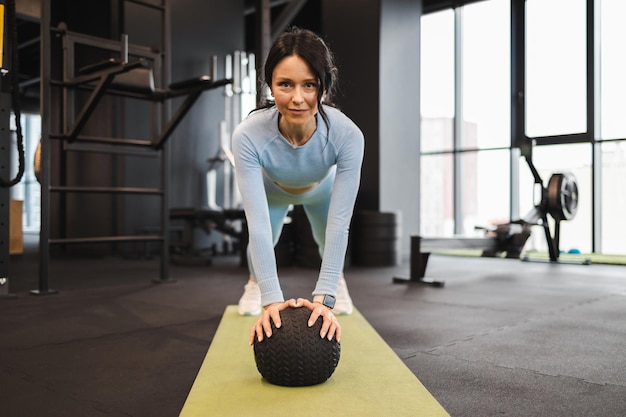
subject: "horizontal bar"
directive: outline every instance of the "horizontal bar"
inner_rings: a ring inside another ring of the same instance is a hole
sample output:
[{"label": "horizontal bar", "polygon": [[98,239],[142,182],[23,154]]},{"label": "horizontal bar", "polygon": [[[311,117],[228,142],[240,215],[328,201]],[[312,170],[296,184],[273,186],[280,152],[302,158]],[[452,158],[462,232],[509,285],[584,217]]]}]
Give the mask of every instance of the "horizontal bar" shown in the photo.
[{"label": "horizontal bar", "polygon": [[[167,90],[155,89],[154,93],[148,95],[127,90],[118,89],[111,85],[104,93],[107,95],[122,97],[155,102],[163,102],[167,97]],[[83,90],[92,90],[96,88],[91,84],[70,85],[58,80],[51,80],[50,85],[57,87],[70,87]]]},{"label": "horizontal bar", "polygon": [[[151,141],[147,140],[139,139],[124,138],[104,137],[100,136],[78,135],[76,141],[77,142],[85,142],[105,144],[125,145],[151,147],[152,145]],[[50,133],[49,136],[50,139],[64,140],[68,139],[69,136],[65,134],[60,134]]]},{"label": "horizontal bar", "polygon": [[136,194],[163,195],[163,190],[156,188],[121,187],[91,187],[69,186],[51,186],[49,191],[53,192],[85,193],[111,193]]},{"label": "horizontal bar", "polygon": [[158,5],[150,3],[145,1],[137,0],[126,0],[127,2],[132,3],[133,3],[147,7],[163,11],[165,10],[165,7],[162,5]]},{"label": "horizontal bar", "polygon": [[39,84],[41,80],[41,78],[39,77],[34,77],[20,82],[19,84],[19,88],[25,88],[32,85]]},{"label": "horizontal bar", "polygon": [[[181,89],[172,89],[168,90],[156,88],[152,94],[144,94],[136,92],[119,89],[114,86],[110,86],[103,94],[108,95],[151,101],[154,102],[162,102],[168,99],[175,98],[191,94],[193,92],[199,90],[206,90],[218,88],[232,83],[232,80],[228,79],[222,79],[220,80],[212,81],[199,84],[193,87]],[[83,84],[73,85],[57,80],[51,80],[50,84],[56,87],[70,87],[85,90],[92,90],[96,88],[93,85],[89,84]]]},{"label": "horizontal bar", "polygon": [[[121,52],[121,44],[119,40],[113,40],[94,36],[76,32],[69,31],[64,24],[60,24],[61,27],[53,27],[50,29],[52,33],[57,33],[66,37],[69,43],[74,44],[78,44],[117,52]],[[152,48],[144,45],[128,44],[129,54],[139,56],[153,60],[158,60],[160,53]]]},{"label": "horizontal bar", "polygon": [[107,145],[72,143],[64,143],[64,151],[69,152],[88,152],[93,153],[114,154],[126,156],[148,157],[155,158],[159,156],[159,151],[154,149],[152,146],[139,148],[135,147],[121,147],[113,145]]},{"label": "horizontal bar", "polygon": [[592,133],[580,133],[576,134],[571,134],[557,135],[534,137],[530,137],[526,139],[530,141],[535,141],[537,146],[546,145],[550,145],[568,143],[576,143],[593,142],[594,138]]},{"label": "horizontal bar", "polygon": [[22,50],[23,49],[34,45],[39,46],[40,42],[41,44],[41,40],[40,36],[38,36],[23,42],[19,43],[18,48],[18,50]]},{"label": "horizontal bar", "polygon": [[449,238],[421,238],[420,243],[420,251],[422,252],[435,249],[488,249],[495,246],[495,239],[487,237],[483,238],[473,238],[469,237],[465,238],[461,237],[451,237]]},{"label": "horizontal bar", "polygon": [[138,236],[134,235],[132,236],[115,236],[95,237],[73,238],[63,238],[49,239],[49,244],[74,244],[97,243],[133,242],[154,241],[162,241],[164,236],[156,235],[152,235]]},{"label": "horizontal bar", "polygon": [[[202,76],[195,79],[189,80],[194,82],[187,87],[177,89],[171,88],[165,92],[167,98],[173,98],[188,95],[198,91],[203,91],[218,88],[232,83],[232,79],[225,79],[213,80],[208,76]],[[175,85],[176,83],[171,84]]]},{"label": "horizontal bar", "polygon": [[113,76],[128,72],[129,71],[136,68],[144,68],[148,65],[144,58],[139,59],[128,63],[120,63],[107,68],[90,73],[78,76],[64,82],[64,86],[76,86],[96,81],[101,79],[105,76]]}]

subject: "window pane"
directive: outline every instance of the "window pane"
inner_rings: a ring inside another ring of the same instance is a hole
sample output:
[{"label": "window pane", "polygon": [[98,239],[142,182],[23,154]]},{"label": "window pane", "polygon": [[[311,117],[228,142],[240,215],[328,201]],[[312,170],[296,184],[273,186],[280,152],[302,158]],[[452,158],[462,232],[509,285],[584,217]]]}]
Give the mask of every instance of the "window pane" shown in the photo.
[{"label": "window pane", "polygon": [[[34,163],[36,150],[41,138],[41,117],[37,114],[33,114],[23,113],[20,118],[22,130],[25,162],[23,167],[24,171],[22,179],[16,186],[11,188],[11,198],[23,201],[22,227],[25,232],[30,232],[39,231],[40,227],[40,197],[41,187],[36,177]],[[16,177],[19,164],[17,149],[17,136],[12,133],[11,138],[12,165],[11,179]],[[13,133],[16,129],[14,113],[11,116],[11,129]]]},{"label": "window pane", "polygon": [[420,187],[421,199],[420,203],[421,207],[420,232],[422,236],[430,236],[443,237],[452,236],[454,231],[453,200],[452,188],[453,186],[453,161],[451,153],[441,155],[430,155],[422,156],[421,160],[421,183]]},{"label": "window pane", "polygon": [[510,0],[492,0],[463,7],[462,39],[463,71],[463,117],[465,121],[476,125],[476,135],[467,138],[464,134],[461,138],[462,148],[506,147],[510,146],[510,13],[509,8]]},{"label": "window pane", "polygon": [[587,131],[586,108],[586,0],[526,0],[526,134],[530,137],[580,133]]},{"label": "window pane", "polygon": [[626,2],[622,0],[602,0],[601,7],[600,41],[601,45],[600,51],[601,57],[600,71],[601,117],[601,139],[607,139],[626,138],[626,117],[624,117],[624,105],[623,101],[626,96],[626,60],[624,54],[624,39],[626,39],[626,26],[623,22],[626,18]]},{"label": "window pane", "polygon": [[476,231],[475,227],[485,227],[509,222],[510,184],[510,162],[508,150],[489,151],[469,152],[463,154],[461,159],[462,181],[463,228],[461,234],[484,236],[484,231]]},{"label": "window pane", "polygon": [[626,254],[626,242],[624,236],[626,236],[626,222],[624,222],[624,209],[626,206],[626,187],[624,179],[626,178],[626,142],[621,141],[615,142],[602,143],[601,147],[602,161],[601,205],[602,233],[601,246],[602,244],[602,252],[608,254]]},{"label": "window pane", "polygon": [[[578,190],[578,204],[576,213],[573,219],[561,222],[560,239],[560,249],[566,252],[575,248],[585,253],[591,252],[592,229],[591,144],[569,144],[567,145],[545,146],[536,146],[533,151],[533,162],[543,181],[543,185],[547,187],[552,174],[569,172],[573,174],[576,179]],[[533,186],[533,178],[527,165],[520,163],[520,214],[524,217],[530,212],[534,205],[541,201],[540,194]],[[542,227],[534,227],[530,238],[527,244],[527,249],[547,252],[548,248]],[[548,216],[551,231],[554,232],[554,222],[552,217]]]},{"label": "window pane", "polygon": [[442,131],[428,129],[430,120],[435,119],[435,126],[442,126],[453,118],[454,114],[454,13],[450,10],[426,15],[421,18],[421,61],[420,65],[421,81],[421,112],[426,128],[422,127],[421,146],[421,152],[452,150],[452,135]]},{"label": "window pane", "polygon": [[453,129],[454,119],[447,117],[441,117],[439,118],[422,118],[421,129],[421,152],[439,152],[443,150],[451,150],[453,147]]}]

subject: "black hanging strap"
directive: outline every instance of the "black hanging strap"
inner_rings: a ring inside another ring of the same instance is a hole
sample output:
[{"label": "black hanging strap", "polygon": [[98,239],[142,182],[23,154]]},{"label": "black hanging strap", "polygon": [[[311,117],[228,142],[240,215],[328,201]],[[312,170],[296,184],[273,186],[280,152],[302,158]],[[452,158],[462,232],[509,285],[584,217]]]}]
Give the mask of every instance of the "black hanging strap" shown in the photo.
[{"label": "black hanging strap", "polygon": [[21,115],[19,91],[19,63],[16,16],[16,11],[15,0],[8,0],[6,4],[6,10],[7,14],[6,23],[6,32],[9,40],[11,64],[8,74],[10,84],[12,108],[15,116],[19,165],[18,172],[15,178],[9,181],[0,177],[0,186],[5,187],[12,187],[21,181],[24,173],[24,166],[25,162],[23,137],[21,125]]}]

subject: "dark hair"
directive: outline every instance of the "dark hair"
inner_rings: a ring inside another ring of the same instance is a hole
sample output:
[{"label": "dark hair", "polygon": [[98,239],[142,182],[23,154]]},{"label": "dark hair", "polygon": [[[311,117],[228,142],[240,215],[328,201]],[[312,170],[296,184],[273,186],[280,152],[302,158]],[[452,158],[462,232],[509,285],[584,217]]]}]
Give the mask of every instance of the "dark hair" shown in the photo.
[{"label": "dark hair", "polygon": [[[335,65],[332,53],[324,41],[312,31],[295,27],[290,27],[278,37],[271,47],[265,62],[263,82],[269,87],[271,87],[273,73],[275,68],[282,59],[295,54],[306,61],[312,72],[318,80],[320,86],[317,98],[318,110],[327,126],[329,125],[328,117],[322,106],[322,97],[325,104],[332,105],[332,97],[336,90],[338,78],[338,71]],[[261,103],[262,107],[272,107],[274,103],[264,98],[265,103]]]}]

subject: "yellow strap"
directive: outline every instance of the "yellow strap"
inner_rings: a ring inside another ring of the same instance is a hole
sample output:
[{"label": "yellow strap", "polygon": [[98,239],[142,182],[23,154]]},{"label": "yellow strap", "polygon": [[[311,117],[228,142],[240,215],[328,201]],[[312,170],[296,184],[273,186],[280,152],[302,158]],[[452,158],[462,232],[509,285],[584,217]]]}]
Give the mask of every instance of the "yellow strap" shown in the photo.
[{"label": "yellow strap", "polygon": [[4,14],[5,8],[4,4],[0,4],[0,68],[4,67],[3,66],[3,58],[4,52],[3,48],[4,44]]}]

